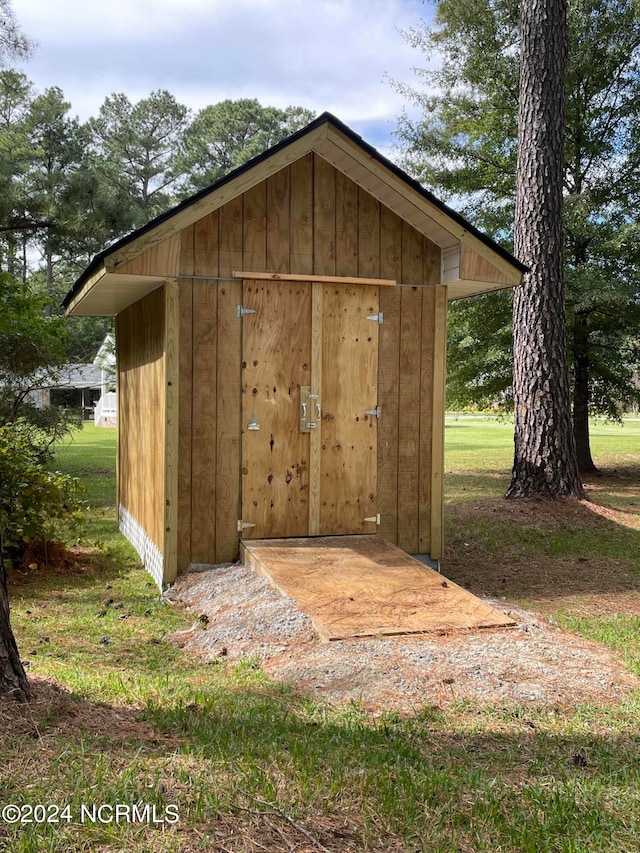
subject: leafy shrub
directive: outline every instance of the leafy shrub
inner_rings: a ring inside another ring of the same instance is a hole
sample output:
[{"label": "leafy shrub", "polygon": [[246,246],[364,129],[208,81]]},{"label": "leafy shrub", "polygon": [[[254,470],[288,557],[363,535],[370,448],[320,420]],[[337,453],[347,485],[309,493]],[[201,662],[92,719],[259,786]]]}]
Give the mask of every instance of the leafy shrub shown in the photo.
[{"label": "leafy shrub", "polygon": [[0,559],[7,558],[16,566],[30,550],[44,548],[49,544],[59,543],[69,536],[81,519],[81,496],[84,490],[76,479],[47,469],[52,457],[46,448],[46,438],[39,434],[37,429],[23,420],[0,425]]}]

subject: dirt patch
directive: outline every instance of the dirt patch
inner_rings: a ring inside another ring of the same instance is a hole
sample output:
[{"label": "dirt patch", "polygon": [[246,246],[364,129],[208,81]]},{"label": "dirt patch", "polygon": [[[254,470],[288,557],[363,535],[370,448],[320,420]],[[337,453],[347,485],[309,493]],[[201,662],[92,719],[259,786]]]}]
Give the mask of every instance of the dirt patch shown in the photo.
[{"label": "dirt patch", "polygon": [[[640,508],[622,509],[599,503],[590,488],[591,501],[578,501],[571,499],[509,501],[497,498],[452,505],[446,507],[447,553],[442,569],[453,580],[477,595],[522,602],[545,613],[590,614],[597,615],[640,614],[640,577],[631,560],[617,557],[561,556],[554,554],[553,542],[568,539],[577,534],[586,533],[595,541],[600,533],[610,541],[612,537],[627,542],[627,551],[632,558],[640,545]],[[528,554],[546,549],[547,555],[532,557]],[[609,482],[607,488],[612,493],[615,484]],[[636,484],[626,491],[640,491]]]},{"label": "dirt patch", "polygon": [[197,618],[191,629],[172,635],[177,643],[210,659],[220,657],[230,660],[258,657],[267,673],[302,692],[340,704],[353,701],[372,711],[395,710],[409,713],[430,704],[444,704],[467,699],[503,705],[510,702],[572,706],[581,701],[615,702],[640,686],[640,682],[625,669],[619,657],[602,646],[561,630],[538,614],[489,599],[517,622],[517,628],[351,641],[321,642],[309,618],[300,612],[292,598],[282,597],[265,579],[246,566],[226,565],[183,574],[166,598],[189,608]]}]

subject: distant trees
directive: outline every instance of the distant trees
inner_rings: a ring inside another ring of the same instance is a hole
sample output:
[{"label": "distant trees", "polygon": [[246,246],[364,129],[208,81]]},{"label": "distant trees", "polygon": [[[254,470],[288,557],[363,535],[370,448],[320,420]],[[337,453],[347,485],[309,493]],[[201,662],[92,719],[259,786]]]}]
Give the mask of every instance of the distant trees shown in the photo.
[{"label": "distant trees", "polygon": [[91,140],[90,166],[115,188],[131,219],[131,225],[141,225],[169,207],[175,199],[175,188],[182,176],[175,171],[176,154],[189,124],[189,111],[167,91],[159,90],[133,105],[125,94],[114,94],[106,98],[96,118],[90,120],[88,127]]},{"label": "distant trees", "polygon": [[[563,188],[564,268],[573,428],[581,471],[593,470],[588,429],[588,413],[619,417],[620,406],[640,402],[640,393],[633,379],[640,362],[640,243],[638,228],[640,194],[640,8],[634,0],[569,0]],[[453,197],[475,223],[512,249],[513,239],[519,82],[520,0],[441,0],[435,3],[435,25],[423,24],[405,35],[427,60],[437,53],[442,63],[437,70],[424,69],[418,74],[425,86],[396,85],[422,110],[418,119],[402,116],[397,131],[408,169],[442,196]],[[451,304],[448,385],[451,399],[459,406],[498,400],[512,403],[510,360],[511,294],[503,293]]]},{"label": "distant trees", "polygon": [[6,570],[35,539],[52,536],[59,523],[73,516],[77,503],[74,482],[47,472],[48,447],[70,423],[59,411],[34,407],[30,394],[34,388],[52,383],[63,362],[91,359],[112,323],[108,318],[80,318],[68,321],[57,315],[59,302],[91,257],[127,232],[142,225],[195,190],[207,185],[313,119],[312,113],[297,106],[283,110],[262,106],[255,100],[228,101],[202,109],[195,117],[167,91],[156,91],[134,104],[122,92],[107,96],[97,116],[82,124],[74,115],[59,86],[36,92],[28,77],[2,62],[27,55],[33,46],[18,27],[9,0],[0,0],[0,691],[21,699],[28,698],[29,688],[10,626]]},{"label": "distant trees", "polygon": [[262,107],[256,99],[241,99],[236,101],[228,100],[204,108],[195,117],[183,136],[176,162],[176,170],[181,176],[181,192],[188,195],[215,182],[226,174],[308,124],[315,117],[312,112],[301,107],[290,107],[283,109],[272,107]]},{"label": "distant trees", "polygon": [[[0,270],[47,294],[47,313],[56,313],[62,298],[91,258],[114,240],[140,226],[194,192],[205,187],[311,121],[314,115],[301,107],[282,109],[261,106],[256,99],[227,100],[204,108],[194,116],[167,91],[155,91],[135,104],[122,92],[106,97],[97,115],[84,124],[74,117],[61,89],[54,86],[38,94],[24,73],[4,68],[0,72]],[[68,360],[91,360],[112,323],[96,318],[74,319],[68,322],[67,346]]]},{"label": "distant trees", "polygon": [[134,104],[123,92],[107,96],[97,115],[83,124],[71,115],[71,107],[57,86],[38,94],[25,75],[10,69],[0,70],[0,268],[24,280],[37,276],[55,305],[90,258],[115,239],[150,220],[190,194],[205,187],[313,120],[313,113],[301,107],[264,107],[255,99],[228,100],[203,108],[195,116],[168,91],[158,90]]}]

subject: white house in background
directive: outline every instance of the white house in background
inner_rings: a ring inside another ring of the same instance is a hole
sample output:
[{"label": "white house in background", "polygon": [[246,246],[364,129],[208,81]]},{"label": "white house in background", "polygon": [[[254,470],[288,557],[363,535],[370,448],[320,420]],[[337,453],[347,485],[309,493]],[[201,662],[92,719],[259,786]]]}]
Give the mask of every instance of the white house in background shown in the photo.
[{"label": "white house in background", "polygon": [[111,390],[114,386],[115,381],[116,363],[115,339],[113,335],[107,334],[94,360],[93,365],[99,368],[101,372],[100,388],[102,393],[96,404],[94,416],[96,426],[105,427],[117,427],[117,396],[115,390]]},{"label": "white house in background", "polygon": [[[95,419],[96,425],[115,427],[117,414],[115,387],[116,360],[115,353],[115,341],[113,335],[107,335],[92,363],[74,363],[66,365],[52,374],[44,373],[34,380],[34,386],[29,394],[32,403],[38,407],[48,406],[52,403],[65,406],[74,407],[79,403],[85,419]],[[72,402],[66,394],[61,400],[58,392],[79,391]]]}]

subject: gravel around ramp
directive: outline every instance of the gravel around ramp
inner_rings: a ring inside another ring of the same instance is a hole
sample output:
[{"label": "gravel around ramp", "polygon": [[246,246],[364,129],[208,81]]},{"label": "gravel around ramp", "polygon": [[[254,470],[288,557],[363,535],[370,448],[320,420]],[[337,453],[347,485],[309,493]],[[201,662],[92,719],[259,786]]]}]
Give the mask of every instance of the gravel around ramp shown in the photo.
[{"label": "gravel around ramp", "polygon": [[230,565],[199,566],[184,574],[164,596],[171,604],[183,606],[195,614],[193,628],[172,634],[172,641],[209,659],[222,658],[232,661],[258,657],[266,673],[302,692],[337,705],[353,701],[370,711],[414,712],[427,705],[445,705],[454,701],[471,700],[503,706],[512,702],[563,707],[590,700],[618,702],[640,685],[640,680],[626,670],[619,656],[605,647],[558,628],[538,614],[502,602],[484,598],[516,621],[516,628],[340,641],[322,643],[310,618],[299,610],[293,599],[283,596],[250,566]]}]

